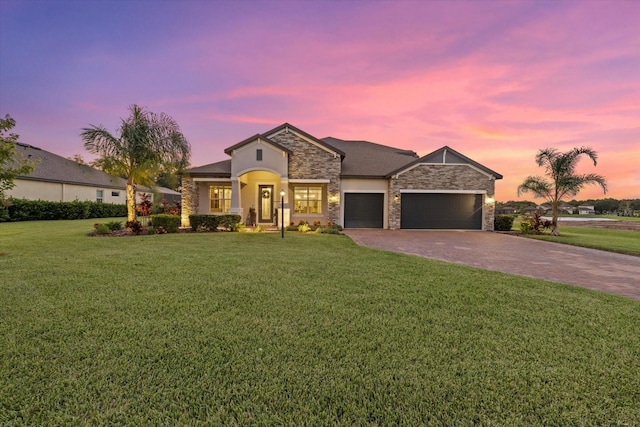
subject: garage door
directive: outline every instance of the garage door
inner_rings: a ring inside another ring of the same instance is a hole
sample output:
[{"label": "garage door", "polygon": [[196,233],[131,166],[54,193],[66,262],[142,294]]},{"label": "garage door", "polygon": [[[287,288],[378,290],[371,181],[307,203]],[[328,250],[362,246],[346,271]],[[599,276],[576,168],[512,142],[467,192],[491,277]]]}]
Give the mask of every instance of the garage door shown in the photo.
[{"label": "garage door", "polygon": [[482,210],[483,194],[414,193],[402,193],[401,198],[401,228],[410,229],[482,229]]},{"label": "garage door", "polygon": [[384,203],[384,193],[345,193],[344,210],[344,228],[383,228]]}]

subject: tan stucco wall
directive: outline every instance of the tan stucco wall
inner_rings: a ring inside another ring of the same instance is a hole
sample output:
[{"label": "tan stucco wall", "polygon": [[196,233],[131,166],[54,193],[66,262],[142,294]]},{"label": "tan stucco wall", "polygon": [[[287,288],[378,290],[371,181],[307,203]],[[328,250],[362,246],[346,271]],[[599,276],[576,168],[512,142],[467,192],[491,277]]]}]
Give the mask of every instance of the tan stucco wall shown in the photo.
[{"label": "tan stucco wall", "polygon": [[[247,171],[258,169],[272,171],[281,176],[286,177],[288,172],[287,167],[287,157],[286,152],[277,148],[270,144],[264,142],[256,141],[246,145],[234,151],[232,157],[232,165],[231,176],[238,176]],[[257,149],[262,149],[262,161],[256,160],[256,153]]]}]

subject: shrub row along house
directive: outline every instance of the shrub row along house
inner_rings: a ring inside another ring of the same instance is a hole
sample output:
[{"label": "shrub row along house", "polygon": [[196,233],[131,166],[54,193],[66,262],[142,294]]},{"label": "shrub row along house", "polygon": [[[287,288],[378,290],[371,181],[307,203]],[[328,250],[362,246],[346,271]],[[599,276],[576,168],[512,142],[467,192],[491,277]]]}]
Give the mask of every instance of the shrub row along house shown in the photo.
[{"label": "shrub row along house", "polygon": [[363,141],[348,141],[330,137],[319,139],[287,123],[263,133],[252,136],[226,149],[230,159],[186,170],[182,180],[182,226],[188,226],[190,214],[238,214],[247,223],[252,221],[253,213],[257,224],[298,223],[302,221],[338,224],[346,228],[430,229],[459,229],[494,230],[494,200],[495,180],[503,178],[500,174],[445,146],[420,158],[415,152]]},{"label": "shrub row along house", "polygon": [[[71,202],[75,200],[122,204],[126,203],[126,179],[106,174],[102,171],[30,145],[21,143],[16,143],[17,152],[24,158],[35,159],[37,163],[33,172],[27,175],[19,175],[14,181],[15,187],[7,192],[7,196],[19,199],[65,202]],[[142,193],[160,193],[161,197],[171,203],[180,200],[180,193],[166,188],[152,189],[148,187],[138,186],[136,196],[139,203]]]}]

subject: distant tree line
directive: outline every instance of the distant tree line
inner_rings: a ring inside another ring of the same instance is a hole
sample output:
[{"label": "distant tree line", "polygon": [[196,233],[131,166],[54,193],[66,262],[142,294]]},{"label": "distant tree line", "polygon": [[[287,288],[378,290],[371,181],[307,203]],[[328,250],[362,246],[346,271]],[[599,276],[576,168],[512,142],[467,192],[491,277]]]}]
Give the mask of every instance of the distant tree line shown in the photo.
[{"label": "distant tree line", "polygon": [[[605,198],[601,199],[574,200],[568,201],[565,203],[576,208],[579,206],[594,206],[594,211],[598,214],[608,214],[631,215],[635,212],[640,211],[640,199],[622,199]],[[496,208],[507,207],[512,207],[520,214],[524,213],[527,208],[537,206],[540,204],[530,201],[515,201],[511,200],[506,202],[497,202]]]}]

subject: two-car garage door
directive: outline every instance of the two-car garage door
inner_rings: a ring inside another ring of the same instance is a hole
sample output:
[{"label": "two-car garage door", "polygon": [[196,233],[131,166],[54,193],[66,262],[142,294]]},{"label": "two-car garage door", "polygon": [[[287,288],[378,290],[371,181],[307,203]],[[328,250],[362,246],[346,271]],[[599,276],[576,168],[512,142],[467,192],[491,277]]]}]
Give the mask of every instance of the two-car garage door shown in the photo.
[{"label": "two-car garage door", "polygon": [[[483,194],[435,193],[401,193],[401,220],[400,227],[404,229],[482,229]],[[344,193],[344,228],[383,228],[384,214],[384,193]]]},{"label": "two-car garage door", "polygon": [[401,228],[406,229],[482,229],[482,216],[483,194],[433,193],[402,193],[401,198]]}]

